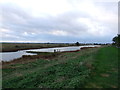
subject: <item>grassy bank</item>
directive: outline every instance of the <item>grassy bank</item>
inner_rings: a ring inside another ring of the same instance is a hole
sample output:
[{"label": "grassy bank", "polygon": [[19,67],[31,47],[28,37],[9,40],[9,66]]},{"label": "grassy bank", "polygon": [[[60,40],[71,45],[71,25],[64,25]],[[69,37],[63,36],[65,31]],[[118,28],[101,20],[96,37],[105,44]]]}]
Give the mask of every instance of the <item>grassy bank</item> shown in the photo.
[{"label": "grassy bank", "polygon": [[101,48],[97,53],[95,56],[95,60],[94,65],[95,69],[92,71],[91,75],[92,79],[91,77],[88,82],[85,86],[87,88],[97,88],[95,87],[100,88],[117,88],[118,86],[118,57],[120,57],[118,53],[118,52],[120,49],[118,49],[114,47],[104,47],[106,48]]},{"label": "grassy bank", "polygon": [[23,62],[19,62],[7,64],[3,65],[3,88],[117,88],[118,86],[118,61],[118,55],[117,48],[113,47],[103,47],[101,48],[93,48],[82,50],[78,52],[71,52],[61,53],[60,55],[56,55],[56,57],[49,59],[50,58],[44,59],[35,59],[30,62],[25,62],[25,59]]}]

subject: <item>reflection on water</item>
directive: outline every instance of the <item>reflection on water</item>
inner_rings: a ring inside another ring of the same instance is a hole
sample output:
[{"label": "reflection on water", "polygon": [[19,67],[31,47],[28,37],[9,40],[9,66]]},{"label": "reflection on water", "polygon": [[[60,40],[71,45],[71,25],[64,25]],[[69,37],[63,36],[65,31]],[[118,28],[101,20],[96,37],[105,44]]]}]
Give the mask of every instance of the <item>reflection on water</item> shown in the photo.
[{"label": "reflection on water", "polygon": [[43,52],[54,52],[54,50],[59,50],[60,52],[65,51],[69,51],[80,50],[81,47],[100,47],[97,45],[88,45],[86,46],[79,46],[65,47],[61,47],[51,48],[37,49],[23,50],[22,50],[15,52],[6,52],[0,53],[1,59],[3,61],[8,61],[18,58],[22,57],[24,55],[37,55],[32,53],[28,53],[25,51],[30,51]]},{"label": "reflection on water", "polygon": [[0,57],[1,56],[3,61],[7,61],[19,58],[23,56],[24,55],[35,55],[37,54],[27,53],[25,52],[27,51],[18,51],[16,52],[6,52],[0,53]]},{"label": "reflection on water", "polygon": [[54,50],[59,50],[61,52],[65,51],[69,51],[80,50],[80,48],[85,47],[99,47],[99,45],[88,45],[86,46],[76,46],[66,47],[62,47],[50,48],[36,49],[24,50],[26,51],[30,51],[43,52],[54,52]]},{"label": "reflection on water", "polygon": [[72,47],[63,47],[51,48],[38,49],[34,49],[26,50],[24,51],[30,51],[43,52],[54,52],[54,50],[59,50],[60,52],[67,51],[79,50],[81,48],[77,46],[75,47],[76,46]]}]

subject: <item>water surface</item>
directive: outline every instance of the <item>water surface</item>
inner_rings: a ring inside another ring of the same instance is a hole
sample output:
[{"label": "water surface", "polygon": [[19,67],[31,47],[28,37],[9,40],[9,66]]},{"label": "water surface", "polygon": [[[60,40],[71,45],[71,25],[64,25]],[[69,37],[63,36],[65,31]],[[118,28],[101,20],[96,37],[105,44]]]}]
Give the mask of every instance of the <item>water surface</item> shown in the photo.
[{"label": "water surface", "polygon": [[57,51],[61,52],[66,51],[71,51],[80,50],[80,48],[85,47],[99,47],[99,45],[87,45],[85,46],[76,46],[66,47],[62,47],[50,48],[36,49],[22,50],[14,52],[4,52],[0,53],[1,59],[3,61],[8,61],[22,57],[24,55],[36,55],[38,54],[28,53],[25,51],[30,51],[43,52],[52,52]]}]

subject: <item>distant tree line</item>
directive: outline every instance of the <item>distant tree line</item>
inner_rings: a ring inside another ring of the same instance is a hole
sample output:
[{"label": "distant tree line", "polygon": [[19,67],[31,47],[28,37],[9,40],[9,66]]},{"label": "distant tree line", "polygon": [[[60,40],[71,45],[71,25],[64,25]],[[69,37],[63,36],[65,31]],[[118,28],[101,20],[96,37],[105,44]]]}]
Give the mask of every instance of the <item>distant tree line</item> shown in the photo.
[{"label": "distant tree line", "polygon": [[76,46],[87,45],[110,45],[112,43],[82,43],[76,42],[75,44]]}]

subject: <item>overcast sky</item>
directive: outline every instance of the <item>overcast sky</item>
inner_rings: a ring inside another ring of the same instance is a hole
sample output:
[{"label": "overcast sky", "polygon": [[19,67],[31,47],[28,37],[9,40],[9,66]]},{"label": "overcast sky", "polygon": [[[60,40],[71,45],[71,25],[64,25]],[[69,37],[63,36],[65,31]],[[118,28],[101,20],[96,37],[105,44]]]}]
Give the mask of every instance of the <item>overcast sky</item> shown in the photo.
[{"label": "overcast sky", "polygon": [[1,42],[49,42],[67,43],[74,42],[81,42],[85,43],[94,42],[102,43],[111,42],[113,37],[117,35],[118,33],[118,0],[0,0],[0,23],[1,21],[0,29],[2,38],[0,41]]}]

